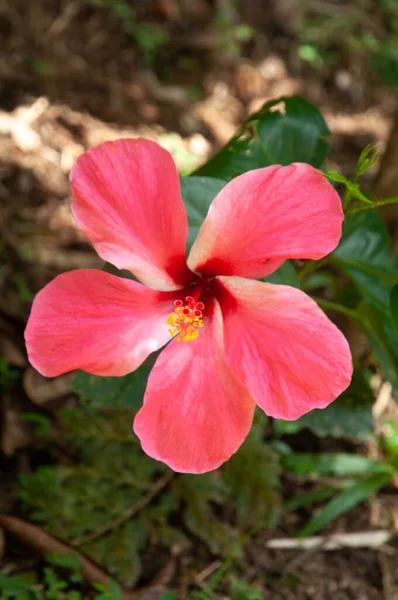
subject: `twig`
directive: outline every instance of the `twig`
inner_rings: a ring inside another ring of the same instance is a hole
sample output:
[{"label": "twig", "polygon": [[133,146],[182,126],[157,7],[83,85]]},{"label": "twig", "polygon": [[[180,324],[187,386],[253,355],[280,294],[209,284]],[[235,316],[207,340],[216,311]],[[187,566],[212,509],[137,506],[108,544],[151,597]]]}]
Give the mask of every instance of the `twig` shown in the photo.
[{"label": "twig", "polygon": [[80,11],[82,7],[81,0],[73,0],[68,3],[63,11],[52,23],[48,30],[47,35],[49,37],[59,36],[70,24],[73,19],[77,16]]},{"label": "twig", "polygon": [[397,533],[390,530],[374,530],[376,531],[348,533],[339,533],[328,536],[314,536],[300,539],[284,538],[271,540],[266,543],[266,547],[272,549],[306,550],[317,549],[326,551],[344,548],[376,548],[388,542]]},{"label": "twig", "polygon": [[210,576],[215,571],[220,567],[222,563],[218,560],[213,562],[198,574],[195,577],[195,581],[198,582],[202,582]]},{"label": "twig", "polygon": [[392,399],[392,387],[390,383],[386,381],[382,384],[380,388],[375,402],[372,408],[373,417],[379,419],[382,415],[386,409],[388,405]]},{"label": "twig", "polygon": [[[40,528],[19,518],[0,514],[0,526],[10,533],[16,536],[28,545],[37,550],[42,554],[53,552],[61,554],[66,554],[77,553],[80,559],[82,575],[87,582],[91,584],[99,583],[109,588],[110,576],[93,562],[86,556],[76,549],[45,532]],[[136,593],[124,591],[121,596],[121,600],[132,600],[137,597]]]},{"label": "twig", "polygon": [[377,201],[371,204],[362,205],[347,211],[346,216],[349,216],[363,211],[376,209],[379,207],[388,205],[397,204],[398,202],[398,196],[392,196],[394,197],[387,198],[383,200]]},{"label": "twig", "polygon": [[385,600],[394,600],[393,584],[386,557],[382,554],[378,552],[378,559],[380,567],[382,580],[383,598]]},{"label": "twig", "polygon": [[174,472],[168,471],[165,475],[153,484],[146,494],[142,496],[138,502],[121,513],[94,531],[80,537],[76,538],[72,541],[73,546],[79,546],[88,542],[92,541],[118,527],[123,523],[132,517],[146,506],[171,480],[174,476]]}]

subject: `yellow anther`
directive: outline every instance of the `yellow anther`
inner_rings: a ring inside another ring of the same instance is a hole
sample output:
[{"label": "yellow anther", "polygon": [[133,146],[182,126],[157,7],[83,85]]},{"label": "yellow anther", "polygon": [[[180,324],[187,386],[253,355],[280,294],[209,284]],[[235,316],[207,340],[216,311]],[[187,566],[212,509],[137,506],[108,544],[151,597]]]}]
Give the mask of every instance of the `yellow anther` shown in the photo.
[{"label": "yellow anther", "polygon": [[175,301],[175,311],[169,315],[167,319],[167,323],[169,326],[169,333],[177,342],[184,341],[184,342],[191,341],[197,338],[199,334],[199,329],[204,326],[202,310],[205,306],[200,302],[196,304],[192,297],[187,297],[186,300],[187,304],[184,305],[182,301],[180,300]]}]

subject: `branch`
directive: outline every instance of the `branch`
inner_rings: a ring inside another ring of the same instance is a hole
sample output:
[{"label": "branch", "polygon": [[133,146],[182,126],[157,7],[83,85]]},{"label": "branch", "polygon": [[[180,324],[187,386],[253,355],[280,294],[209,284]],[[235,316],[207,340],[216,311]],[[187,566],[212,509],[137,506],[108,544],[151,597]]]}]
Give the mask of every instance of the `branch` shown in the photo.
[{"label": "branch", "polygon": [[328,551],[343,548],[376,548],[391,540],[397,533],[391,530],[374,530],[376,531],[349,533],[339,533],[328,536],[314,536],[300,539],[284,538],[271,540],[266,543],[266,547],[272,549],[307,550],[316,549]]},{"label": "branch", "polygon": [[[80,559],[82,575],[87,582],[91,584],[99,583],[109,588],[110,575],[100,568],[85,555],[71,546],[50,535],[37,526],[18,518],[0,514],[0,526],[10,533],[16,536],[29,546],[37,550],[44,555],[53,552],[60,554],[70,554],[77,553]],[[136,593],[124,591],[121,595],[121,600],[134,600],[138,597]]]}]

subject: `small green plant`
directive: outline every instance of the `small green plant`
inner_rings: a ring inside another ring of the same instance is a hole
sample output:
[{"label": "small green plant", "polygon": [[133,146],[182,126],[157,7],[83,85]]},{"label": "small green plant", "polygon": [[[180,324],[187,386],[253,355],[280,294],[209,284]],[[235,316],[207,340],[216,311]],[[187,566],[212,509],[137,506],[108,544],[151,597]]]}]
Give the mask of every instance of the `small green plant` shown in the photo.
[{"label": "small green plant", "polygon": [[[0,591],[2,600],[83,600],[88,597],[84,589],[85,585],[82,577],[80,559],[77,554],[64,555],[54,553],[46,556],[46,565],[43,570],[43,574],[40,580],[35,576],[21,575],[16,575],[5,573],[0,573]],[[91,600],[120,600],[121,596],[119,587],[115,582],[110,580],[108,588],[100,584],[93,585],[96,591],[95,595],[90,594]]]},{"label": "small green plant", "polygon": [[[126,387],[118,391],[118,410],[102,414],[89,402],[90,390],[96,402],[102,403],[101,384],[110,391],[113,378],[97,378],[79,373],[78,388],[84,390],[85,406],[75,409],[63,410],[60,415],[61,424],[68,450],[76,455],[77,462],[68,465],[42,466],[33,474],[22,474],[20,478],[20,496],[25,510],[32,519],[41,523],[55,535],[73,543],[102,565],[125,586],[134,586],[141,573],[141,562],[150,541],[159,548],[167,547],[176,542],[186,542],[188,535],[192,535],[213,553],[228,557],[233,547],[239,549],[240,532],[249,530],[253,526],[272,527],[277,519],[279,503],[279,477],[278,456],[264,440],[265,417],[259,414],[251,433],[239,452],[219,471],[198,476],[188,475],[174,475],[165,466],[145,456],[131,431],[132,412],[130,408],[123,408],[123,401],[130,405],[132,388]],[[226,506],[234,506],[232,513],[221,518]],[[47,433],[49,443],[56,449],[58,442]],[[149,490],[159,490],[145,501]],[[114,378],[115,385],[123,379]],[[90,382],[83,383],[86,376]]]},{"label": "small green plant", "polygon": [[[386,457],[385,461],[375,461],[359,455],[352,455],[343,453],[329,454],[290,453],[283,457],[282,465],[285,470],[293,472],[300,477],[310,477],[315,481],[323,476],[333,476],[333,482],[325,486],[317,486],[310,492],[295,496],[286,503],[285,510],[296,510],[301,507],[329,499],[327,503],[321,507],[301,530],[298,535],[302,537],[314,534],[330,523],[339,516],[350,510],[376,493],[391,482],[398,472],[396,464],[396,453],[392,450]],[[397,433],[396,427],[391,436],[388,440],[393,440]]]}]

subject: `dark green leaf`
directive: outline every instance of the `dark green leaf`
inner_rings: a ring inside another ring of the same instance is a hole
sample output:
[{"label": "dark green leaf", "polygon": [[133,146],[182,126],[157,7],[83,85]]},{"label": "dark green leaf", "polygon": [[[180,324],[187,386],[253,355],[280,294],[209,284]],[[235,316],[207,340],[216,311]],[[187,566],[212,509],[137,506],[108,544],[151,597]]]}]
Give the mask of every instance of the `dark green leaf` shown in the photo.
[{"label": "dark green leaf", "polygon": [[189,228],[189,234],[187,246],[188,252],[196,237],[200,227],[206,216],[211,203],[220,190],[226,185],[226,181],[210,177],[193,176],[181,178],[181,190],[187,212]]},{"label": "dark green leaf", "polygon": [[390,254],[388,235],[383,220],[376,211],[364,211],[348,217],[344,224],[343,237],[339,246],[333,254],[334,262],[351,277],[362,294],[365,300],[386,314],[390,312],[390,297],[392,286],[398,282],[398,276],[397,269]]},{"label": "dark green leaf", "polygon": [[299,533],[300,537],[310,536],[321,529],[340,515],[345,513],[376,493],[380,489],[389,483],[393,475],[392,469],[390,472],[377,473],[364,478],[354,483],[339,493],[320,510],[307,524]]},{"label": "dark green leaf", "polygon": [[288,165],[293,162],[306,162],[316,167],[320,167],[327,155],[329,148],[328,138],[330,133],[320,112],[311,104],[299,96],[293,96],[273,100],[265,104],[262,109],[250,117],[235,137],[208,162],[197,171],[197,175],[216,177],[229,180],[249,170],[276,164]]},{"label": "dark green leaf", "polygon": [[146,363],[137,370],[123,377],[102,377],[91,375],[82,371],[78,372],[74,381],[74,390],[80,397],[83,402],[87,402],[95,408],[132,409],[138,410],[142,406],[142,401],[146,386],[148,376],[152,367],[151,363]]},{"label": "dark green leaf", "polygon": [[300,288],[300,283],[297,274],[296,270],[293,265],[290,261],[285,261],[277,270],[262,280],[270,283],[288,285],[293,287]]},{"label": "dark green leaf", "polygon": [[398,284],[396,284],[392,290],[391,292],[390,301],[390,307],[392,318],[393,323],[397,331],[398,331]]},{"label": "dark green leaf", "polygon": [[357,311],[361,319],[361,323],[369,338],[375,357],[381,368],[385,376],[392,384],[394,394],[398,394],[398,337],[395,329],[391,323],[391,317],[371,306],[364,302],[358,307]]},{"label": "dark green leaf", "polygon": [[356,369],[350,386],[333,402],[329,406],[322,410],[316,409],[300,418],[297,423],[309,428],[320,437],[326,436],[358,438],[365,438],[373,433],[373,424],[371,410],[373,399],[372,392],[366,378],[361,370]]}]

